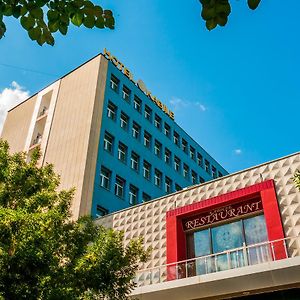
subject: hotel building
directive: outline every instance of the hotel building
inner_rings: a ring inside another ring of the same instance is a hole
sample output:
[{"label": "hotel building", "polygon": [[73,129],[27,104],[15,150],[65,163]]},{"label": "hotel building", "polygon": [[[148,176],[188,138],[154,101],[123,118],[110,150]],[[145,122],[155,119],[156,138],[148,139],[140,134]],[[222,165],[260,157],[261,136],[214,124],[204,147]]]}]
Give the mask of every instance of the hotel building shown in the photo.
[{"label": "hotel building", "polygon": [[38,145],[41,150],[41,165],[48,163],[54,164],[55,171],[61,176],[61,189],[77,188],[72,206],[72,212],[75,219],[82,215],[90,214],[94,217],[101,216],[181,190],[186,187],[209,181],[227,174],[226,170],[215,160],[174,121],[174,113],[161,101],[150,93],[141,80],[135,81],[130,71],[115,57],[105,50],[103,54],[98,55],[40,91],[9,111],[4,126],[1,137],[9,142],[12,152],[23,151],[27,153],[29,159],[32,152]]}]

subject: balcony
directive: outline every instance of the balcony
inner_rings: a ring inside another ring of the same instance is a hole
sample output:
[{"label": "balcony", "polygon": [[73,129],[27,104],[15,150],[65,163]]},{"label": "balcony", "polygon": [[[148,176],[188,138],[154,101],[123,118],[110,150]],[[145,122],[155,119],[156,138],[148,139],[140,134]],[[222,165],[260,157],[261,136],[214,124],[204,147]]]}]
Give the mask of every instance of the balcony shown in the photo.
[{"label": "balcony", "polygon": [[33,140],[30,146],[29,151],[41,144],[42,139],[42,135],[41,134],[37,134],[36,138],[34,139]]},{"label": "balcony", "polygon": [[46,117],[48,113],[48,109],[45,105],[39,113],[37,117],[37,121],[36,119],[37,122]]},{"label": "balcony", "polygon": [[264,290],[277,290],[300,285],[300,255],[299,251],[300,245],[300,237],[289,238],[251,245],[222,252],[203,257],[199,257],[187,260],[138,271],[136,277],[136,288],[131,296],[136,297],[142,297],[143,300],[154,299],[164,299],[172,297],[172,300],[197,299],[223,299],[230,296],[243,296],[260,292]]}]

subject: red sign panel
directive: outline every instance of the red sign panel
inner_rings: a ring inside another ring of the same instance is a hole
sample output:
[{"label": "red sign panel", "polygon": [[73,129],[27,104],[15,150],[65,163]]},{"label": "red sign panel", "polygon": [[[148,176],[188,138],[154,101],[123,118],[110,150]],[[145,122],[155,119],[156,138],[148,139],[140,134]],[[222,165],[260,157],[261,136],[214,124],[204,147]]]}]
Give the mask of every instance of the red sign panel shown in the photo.
[{"label": "red sign panel", "polygon": [[223,207],[211,211],[207,211],[195,216],[193,216],[183,220],[183,230],[190,230],[213,224],[214,223],[229,219],[246,215],[252,213],[258,212],[263,210],[262,201],[256,198],[257,199],[252,199],[245,202],[242,202]]}]

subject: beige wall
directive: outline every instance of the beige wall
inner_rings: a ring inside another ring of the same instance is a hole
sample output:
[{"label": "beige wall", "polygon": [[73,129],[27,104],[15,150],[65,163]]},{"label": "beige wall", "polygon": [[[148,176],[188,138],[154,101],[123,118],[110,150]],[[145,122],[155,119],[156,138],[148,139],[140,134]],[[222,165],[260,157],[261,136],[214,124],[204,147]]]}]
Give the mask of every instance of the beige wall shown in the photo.
[{"label": "beige wall", "polygon": [[[59,91],[53,118],[48,142],[44,159],[44,163],[49,162],[54,164],[55,170],[61,177],[61,189],[68,189],[72,187],[76,187],[75,197],[72,206],[73,217],[76,218],[80,215],[87,213],[91,204],[83,205],[81,210],[80,200],[91,202],[91,196],[93,180],[93,175],[95,172],[95,163],[90,163],[97,154],[97,150],[100,128],[102,112],[103,100],[104,93],[101,89],[106,79],[107,61],[100,55],[93,59],[61,79]],[[83,180],[85,175],[88,176],[87,180]],[[101,68],[100,77],[99,76],[100,64]],[[94,109],[98,110],[93,114]]]},{"label": "beige wall", "polygon": [[10,149],[12,153],[22,151],[24,151],[27,136],[35,104],[37,99],[37,94],[9,111],[5,121],[1,137],[2,138],[8,141],[10,145]]}]

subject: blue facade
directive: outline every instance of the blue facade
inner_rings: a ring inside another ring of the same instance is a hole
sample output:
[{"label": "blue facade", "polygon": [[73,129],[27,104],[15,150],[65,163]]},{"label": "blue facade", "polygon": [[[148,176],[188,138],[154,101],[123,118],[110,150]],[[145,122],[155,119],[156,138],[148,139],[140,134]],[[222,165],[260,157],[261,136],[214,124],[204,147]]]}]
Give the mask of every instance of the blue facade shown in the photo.
[{"label": "blue facade", "polygon": [[[203,182],[228,174],[226,170],[221,166],[174,121],[165,113],[129,79],[109,61],[107,79],[104,100],[102,121],[95,175],[92,208],[92,216],[94,217],[109,213],[168,194],[189,186]],[[127,129],[124,121],[128,116]],[[179,136],[178,144],[174,134]],[[140,109],[137,104],[141,100]],[[160,117],[160,128],[158,128],[159,122]],[[177,164],[175,170],[175,159]]]}]

